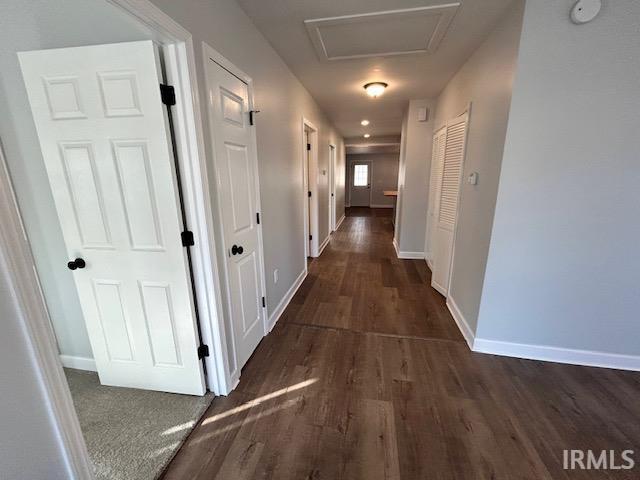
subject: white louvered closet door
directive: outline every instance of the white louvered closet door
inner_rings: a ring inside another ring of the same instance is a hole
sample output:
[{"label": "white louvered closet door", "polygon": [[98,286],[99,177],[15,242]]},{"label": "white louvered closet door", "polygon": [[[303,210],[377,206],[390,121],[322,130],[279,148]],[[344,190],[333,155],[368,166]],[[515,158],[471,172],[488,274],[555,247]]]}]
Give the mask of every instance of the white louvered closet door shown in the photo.
[{"label": "white louvered closet door", "polygon": [[433,265],[432,286],[441,293],[446,296],[448,292],[456,222],[457,222],[461,180],[463,168],[468,118],[467,112],[446,123],[447,124],[440,182],[439,197],[433,248]]},{"label": "white louvered closet door", "polygon": [[430,172],[429,193],[428,214],[427,219],[426,242],[425,251],[427,254],[427,261],[430,267],[433,268],[433,261],[434,245],[438,207],[440,198],[441,177],[446,141],[446,126],[436,131],[433,137],[432,152],[432,159]]}]

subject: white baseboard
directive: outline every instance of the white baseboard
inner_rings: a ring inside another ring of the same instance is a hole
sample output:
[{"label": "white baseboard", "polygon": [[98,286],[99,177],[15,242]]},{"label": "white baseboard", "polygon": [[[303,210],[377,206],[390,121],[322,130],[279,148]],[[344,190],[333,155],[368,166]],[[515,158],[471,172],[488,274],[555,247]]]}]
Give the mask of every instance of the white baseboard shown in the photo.
[{"label": "white baseboard", "polygon": [[345,219],[346,217],[347,216],[343,214],[342,216],[337,223],[335,227],[335,230],[338,230],[341,225]]},{"label": "white baseboard", "polygon": [[396,252],[397,257],[400,259],[424,259],[424,252],[414,252],[400,251],[395,238],[393,240],[393,245]]},{"label": "white baseboard", "polygon": [[486,339],[476,337],[453,299],[448,297],[446,304],[458,327],[470,348],[474,352],[517,358],[552,362],[566,364],[634,371],[640,371],[640,356],[626,355],[612,353],[537,345]]},{"label": "white baseboard", "polygon": [[625,355],[593,351],[535,345],[476,338],[474,344],[473,350],[481,353],[520,358],[553,362],[558,363],[597,367],[625,370],[640,371],[640,356]]},{"label": "white baseboard", "polygon": [[448,309],[453,317],[459,329],[466,341],[470,349],[474,351],[475,340],[475,334],[462,314],[460,310],[455,302],[452,297],[448,297],[446,301],[446,305]]},{"label": "white baseboard", "polygon": [[96,372],[97,370],[94,358],[74,356],[59,354],[62,365],[67,368],[71,368],[80,370],[91,371]]},{"label": "white baseboard", "polygon": [[318,250],[318,257],[320,256],[325,248],[328,244],[330,240],[330,235],[328,235],[325,239],[320,246]]},{"label": "white baseboard", "polygon": [[282,314],[299,288],[302,284],[307,275],[306,269],[301,272],[301,273],[286,293],[274,310],[269,316],[268,324],[269,326],[268,331],[271,331]]},{"label": "white baseboard", "polygon": [[393,205],[387,204],[372,204],[371,203],[370,208],[389,208],[389,209],[393,208]]}]

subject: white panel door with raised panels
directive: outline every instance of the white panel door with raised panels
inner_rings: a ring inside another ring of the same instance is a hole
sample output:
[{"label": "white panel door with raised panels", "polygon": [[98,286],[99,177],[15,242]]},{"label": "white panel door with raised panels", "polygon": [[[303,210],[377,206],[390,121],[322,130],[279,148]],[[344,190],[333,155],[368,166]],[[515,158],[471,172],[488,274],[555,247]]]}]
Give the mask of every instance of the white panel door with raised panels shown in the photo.
[{"label": "white panel door with raised panels", "polygon": [[99,376],[102,384],[199,395],[205,392],[202,364],[197,355],[198,338],[188,269],[182,244],[176,179],[159,88],[160,79],[154,47],[150,41],[24,52],[19,57],[47,171],[69,258],[57,258],[60,268],[67,268],[67,262],[82,258],[86,266],[74,269],[73,273]]},{"label": "white panel door with raised panels", "polygon": [[229,285],[229,292],[236,365],[231,366],[231,371],[242,368],[255,349],[265,333],[262,282],[262,263],[259,237],[257,187],[257,164],[256,149],[249,121],[249,98],[247,85],[213,60],[209,60],[207,66],[208,95],[215,155],[216,168],[222,216],[223,237],[226,254],[226,268]]},{"label": "white panel door with raised panels", "polygon": [[468,117],[467,112],[448,122],[446,130],[444,151],[442,163],[442,172],[440,178],[439,200],[437,204],[437,215],[435,221],[435,229],[433,251],[433,265],[432,286],[444,295],[448,295],[456,223],[457,221],[461,180],[463,169]]}]

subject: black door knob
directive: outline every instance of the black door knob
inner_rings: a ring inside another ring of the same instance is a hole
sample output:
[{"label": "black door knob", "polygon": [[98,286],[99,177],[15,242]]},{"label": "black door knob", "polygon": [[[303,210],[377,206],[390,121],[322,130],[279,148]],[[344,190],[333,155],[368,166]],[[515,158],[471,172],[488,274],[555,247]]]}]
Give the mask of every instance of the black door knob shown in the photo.
[{"label": "black door knob", "polygon": [[76,258],[75,260],[68,262],[67,267],[71,270],[81,269],[85,268],[86,264],[86,262],[81,258]]},{"label": "black door knob", "polygon": [[243,253],[243,247],[241,246],[233,245],[231,249],[231,253],[234,255],[241,254]]}]

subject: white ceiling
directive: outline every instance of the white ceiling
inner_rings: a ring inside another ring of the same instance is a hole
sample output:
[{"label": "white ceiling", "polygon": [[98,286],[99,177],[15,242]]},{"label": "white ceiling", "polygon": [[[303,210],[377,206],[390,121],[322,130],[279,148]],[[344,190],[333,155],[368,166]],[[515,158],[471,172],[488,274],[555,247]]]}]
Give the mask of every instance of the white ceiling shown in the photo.
[{"label": "white ceiling", "polygon": [[[351,137],[369,132],[372,137],[400,133],[403,110],[410,99],[436,97],[452,76],[483,40],[512,0],[458,0],[461,4],[435,52],[331,60],[318,55],[304,21],[310,20],[440,5],[446,4],[446,0],[237,0],[243,9],[312,95],[344,136]],[[381,32],[368,50],[359,40],[364,33],[356,29],[362,25],[354,21],[355,29],[350,32],[340,20],[337,27],[329,26],[324,33],[333,52],[351,54],[386,53],[400,48],[413,49],[416,45],[415,33],[420,24],[415,15],[404,15],[405,23],[395,17],[385,25],[374,26]],[[389,84],[386,94],[377,99],[371,99],[364,93],[363,84],[373,81],[383,81]],[[423,24],[427,44],[437,22],[428,18]],[[360,126],[360,121],[365,118],[372,123],[367,127]]]}]

